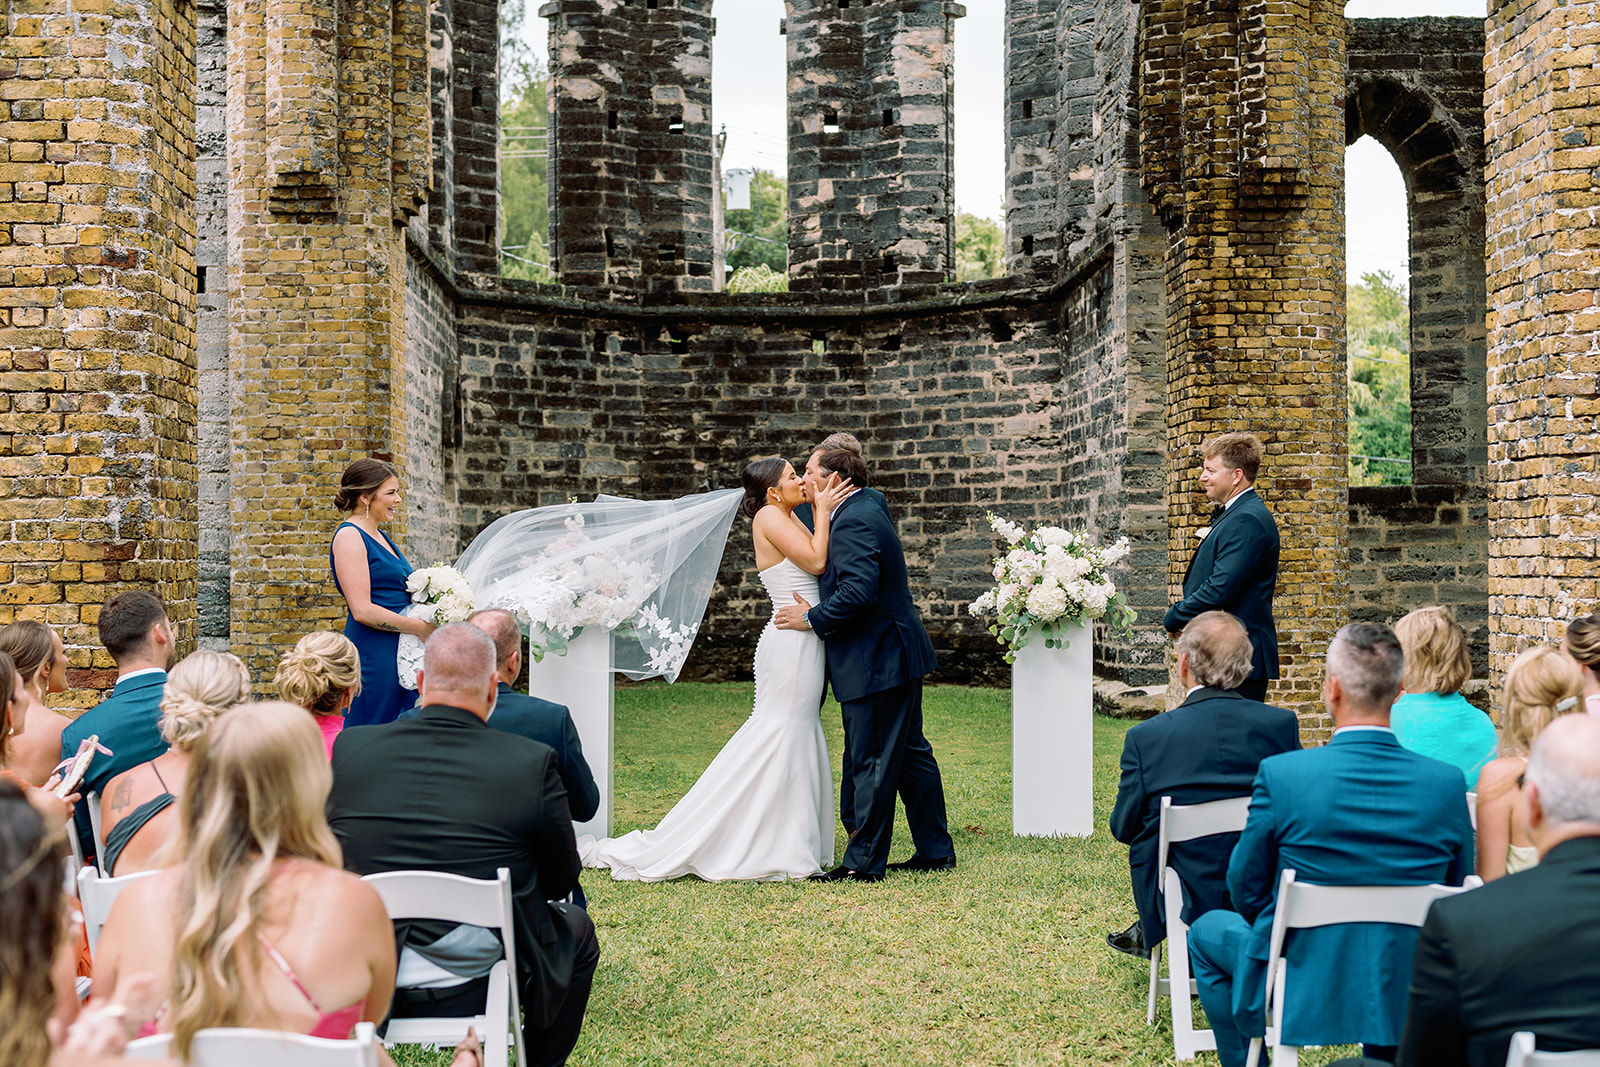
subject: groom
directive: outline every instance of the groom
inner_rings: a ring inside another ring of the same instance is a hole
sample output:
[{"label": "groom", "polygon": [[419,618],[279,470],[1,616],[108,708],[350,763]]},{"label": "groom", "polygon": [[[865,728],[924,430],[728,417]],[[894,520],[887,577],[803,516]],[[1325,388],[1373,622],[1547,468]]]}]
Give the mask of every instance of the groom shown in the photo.
[{"label": "groom", "polygon": [[[873,504],[864,492],[868,473],[861,457],[844,449],[814,452],[806,466],[805,481],[809,495],[834,475],[854,487],[832,513],[827,567],[820,579],[821,602],[812,607],[801,598],[776,612],[776,626],[786,629],[813,629],[825,642],[830,686],[841,705],[845,732],[845,764],[854,781],[854,811],[847,814],[854,828],[840,867],[817,877],[824,880],[881,881],[886,869],[950,870],[957,864],[947,827],[942,782],[936,759],[922,731],[921,679],[936,666],[934,650],[911,599],[902,547],[885,510]],[[905,862],[887,865],[897,793],[904,798],[916,853]]]}]

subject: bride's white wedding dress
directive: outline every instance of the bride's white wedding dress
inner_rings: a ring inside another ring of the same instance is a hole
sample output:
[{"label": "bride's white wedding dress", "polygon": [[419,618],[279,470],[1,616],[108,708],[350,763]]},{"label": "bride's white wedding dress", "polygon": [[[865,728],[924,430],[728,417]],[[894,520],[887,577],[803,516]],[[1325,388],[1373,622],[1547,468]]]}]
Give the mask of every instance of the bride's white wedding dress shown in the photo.
[{"label": "bride's white wedding dress", "polygon": [[[769,620],[761,634],[754,657],[755,694],[753,712],[687,793],[654,829],[598,841],[586,835],[577,842],[586,867],[610,867],[614,879],[656,881],[694,875],[706,880],[780,880],[805,877],[833,864],[834,820],[831,766],[819,715],[824,676],[824,643],[810,631],[780,630]],[[785,560],[758,573],[775,607],[792,604],[796,591],[811,604],[819,600],[817,580],[791,561]]]}]

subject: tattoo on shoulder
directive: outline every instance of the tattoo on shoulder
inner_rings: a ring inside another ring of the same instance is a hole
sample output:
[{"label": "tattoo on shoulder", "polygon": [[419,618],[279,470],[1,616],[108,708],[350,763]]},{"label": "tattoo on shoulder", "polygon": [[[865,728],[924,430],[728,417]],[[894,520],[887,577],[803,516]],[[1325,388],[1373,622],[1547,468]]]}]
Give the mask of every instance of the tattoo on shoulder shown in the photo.
[{"label": "tattoo on shoulder", "polygon": [[130,783],[123,781],[118,784],[112,795],[110,805],[112,812],[118,812],[129,806],[131,789]]}]

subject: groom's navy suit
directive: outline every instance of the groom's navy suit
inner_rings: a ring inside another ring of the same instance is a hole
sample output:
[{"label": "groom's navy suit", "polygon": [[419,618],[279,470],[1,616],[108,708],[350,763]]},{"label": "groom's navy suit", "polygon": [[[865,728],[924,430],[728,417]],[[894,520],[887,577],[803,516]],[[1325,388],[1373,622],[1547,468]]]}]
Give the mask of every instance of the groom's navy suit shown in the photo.
[{"label": "groom's navy suit", "polygon": [[859,489],[837,507],[830,527],[828,564],[819,581],[821,601],[808,610],[808,622],[825,643],[830,686],[841,705],[845,728],[846,764],[854,781],[853,831],[841,865],[864,874],[883,874],[888,860],[897,791],[906,800],[907,818],[918,854],[932,860],[955,854],[946,823],[942,781],[934,755],[922,732],[921,679],[937,665],[933,647],[911,598],[903,550],[886,511]]},{"label": "groom's navy suit", "polygon": [[1216,509],[1210,532],[1198,546],[1184,578],[1183,598],[1171,606],[1164,617],[1164,629],[1177,634],[1194,618],[1205,611],[1220,610],[1233,615],[1244,625],[1253,647],[1252,670],[1240,692],[1259,700],[1264,694],[1267,680],[1279,677],[1278,640],[1271,607],[1279,564],[1280,540],[1275,521],[1254,489],[1246,489],[1229,507]]}]

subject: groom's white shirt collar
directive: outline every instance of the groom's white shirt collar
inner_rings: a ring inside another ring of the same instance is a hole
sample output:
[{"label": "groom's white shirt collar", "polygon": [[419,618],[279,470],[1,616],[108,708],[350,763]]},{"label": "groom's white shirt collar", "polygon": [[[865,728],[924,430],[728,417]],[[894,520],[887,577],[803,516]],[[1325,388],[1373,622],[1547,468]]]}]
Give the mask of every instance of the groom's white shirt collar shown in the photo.
[{"label": "groom's white shirt collar", "polygon": [[860,491],[860,487],[852,487],[851,491],[830,511],[830,521],[831,523],[846,501],[850,499]]},{"label": "groom's white shirt collar", "polygon": [[1253,485],[1247,487],[1231,498],[1223,505],[1225,511],[1229,509],[1245,495],[1254,492]]}]

